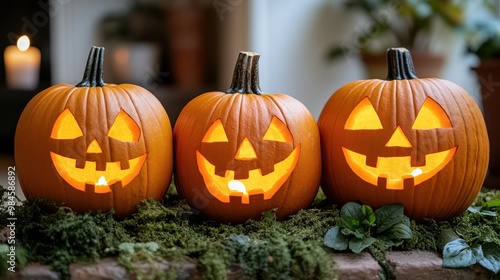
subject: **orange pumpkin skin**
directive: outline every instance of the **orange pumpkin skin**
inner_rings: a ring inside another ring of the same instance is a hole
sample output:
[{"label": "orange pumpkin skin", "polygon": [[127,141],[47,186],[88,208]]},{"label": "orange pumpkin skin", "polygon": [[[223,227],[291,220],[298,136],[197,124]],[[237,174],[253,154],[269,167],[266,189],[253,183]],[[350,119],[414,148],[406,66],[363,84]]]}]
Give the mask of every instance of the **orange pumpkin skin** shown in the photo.
[{"label": "orange pumpkin skin", "polygon": [[[209,218],[224,222],[239,223],[260,218],[263,211],[276,209],[277,218],[281,219],[310,205],[318,190],[321,172],[319,133],[314,119],[307,109],[298,101],[291,97],[283,94],[261,94],[257,83],[256,72],[258,55],[254,53],[240,53],[233,83],[234,87],[228,93],[220,92],[209,92],[196,97],[183,108],[174,127],[175,173],[176,186],[180,194],[185,197],[191,206]],[[254,69],[239,68],[241,61],[248,59]],[[285,171],[279,171],[283,165],[288,165]],[[237,77],[243,71],[251,71],[239,76],[242,80]],[[231,183],[237,183],[235,187],[231,188]],[[272,137],[272,130],[278,139]],[[222,132],[223,137],[214,131]],[[253,149],[244,150],[249,147]]]},{"label": "orange pumpkin skin", "polygon": [[[78,212],[95,211],[107,211],[114,207],[116,218],[122,218],[133,213],[141,200],[148,198],[159,200],[163,197],[170,183],[173,170],[173,151],[170,121],[160,102],[147,90],[132,84],[82,84],[78,86],[63,84],[55,85],[37,94],[26,106],[18,122],[15,139],[15,158],[21,187],[27,198],[37,197],[63,203]],[[88,64],[102,62],[97,68],[102,67],[103,48],[93,47]],[[100,186],[96,183],[101,176],[108,182],[108,186]],[[109,173],[112,168],[121,170],[114,177]],[[135,129],[133,136],[125,133],[128,128]],[[58,120],[64,120],[62,126],[55,125]],[[136,163],[132,159],[143,161]]]},{"label": "orange pumpkin skin", "polygon": [[[489,145],[485,124],[478,106],[465,90],[453,83],[439,79],[418,79],[414,74],[410,55],[407,50],[390,49],[388,53],[390,75],[388,80],[364,80],[351,82],[336,91],[327,102],[318,120],[322,146],[323,166],[322,188],[329,199],[341,204],[351,201],[358,201],[376,208],[389,203],[402,203],[405,208],[405,214],[414,219],[430,218],[445,220],[460,214],[471,204],[481,188],[487,171]],[[441,118],[440,124],[430,122]]]}]

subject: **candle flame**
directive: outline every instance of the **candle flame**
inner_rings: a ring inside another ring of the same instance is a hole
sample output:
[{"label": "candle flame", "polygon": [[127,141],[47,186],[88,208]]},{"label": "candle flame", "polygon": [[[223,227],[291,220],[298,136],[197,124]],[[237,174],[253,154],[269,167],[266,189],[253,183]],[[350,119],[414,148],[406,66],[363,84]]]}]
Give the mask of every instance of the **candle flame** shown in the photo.
[{"label": "candle flame", "polygon": [[30,42],[29,38],[25,35],[24,35],[20,37],[17,42],[17,46],[20,51],[25,51],[29,48],[30,44]]},{"label": "candle flame", "polygon": [[101,176],[98,180],[99,181],[95,183],[95,186],[107,186],[108,184],[107,180],[106,180],[105,176]]}]

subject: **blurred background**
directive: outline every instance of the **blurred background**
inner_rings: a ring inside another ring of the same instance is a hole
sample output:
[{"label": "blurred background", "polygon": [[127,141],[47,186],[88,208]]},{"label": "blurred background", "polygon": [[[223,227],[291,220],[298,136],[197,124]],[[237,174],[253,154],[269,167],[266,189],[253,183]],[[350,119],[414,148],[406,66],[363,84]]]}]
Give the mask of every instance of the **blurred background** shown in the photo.
[{"label": "blurred background", "polygon": [[[317,120],[323,106],[334,91],[348,82],[359,79],[385,77],[385,60],[368,65],[378,55],[384,57],[385,48],[393,46],[403,46],[413,50],[417,76],[431,76],[451,80],[466,89],[482,107],[484,102],[480,90],[481,84],[490,89],[489,98],[496,87],[500,86],[500,77],[496,78],[489,72],[480,80],[472,68],[480,65],[480,60],[496,57],[495,48],[499,49],[498,0],[463,1],[455,0],[370,0],[364,1],[330,0],[52,0],[11,1],[8,8],[1,9],[0,47],[5,53],[0,58],[0,129],[0,175],[13,161],[13,141],[17,120],[27,102],[37,93],[53,84],[62,83],[76,84],[81,80],[84,66],[90,47],[94,45],[105,47],[104,81],[108,83],[134,83],[149,89],[162,102],[173,124],[183,106],[195,96],[208,91],[225,91],[229,86],[238,51],[255,51],[261,54],[260,64],[261,88],[265,93],[285,93],[302,101]],[[15,45],[20,35],[27,35],[31,42],[31,48],[40,50],[30,61],[34,73],[21,76],[35,75],[36,82],[22,80],[12,82],[7,79],[15,64],[6,53],[9,46]]]}]

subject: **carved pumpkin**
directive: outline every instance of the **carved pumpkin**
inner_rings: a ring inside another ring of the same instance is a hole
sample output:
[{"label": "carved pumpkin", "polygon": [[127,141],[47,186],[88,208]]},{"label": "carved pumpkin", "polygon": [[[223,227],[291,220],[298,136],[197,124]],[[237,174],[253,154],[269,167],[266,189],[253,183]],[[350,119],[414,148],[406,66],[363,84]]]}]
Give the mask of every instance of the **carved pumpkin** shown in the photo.
[{"label": "carved pumpkin", "polygon": [[405,49],[388,49],[389,74],[387,80],[364,80],[351,82],[335,92],[326,104],[318,119],[323,153],[323,169],[322,186],[327,197],[341,204],[351,201],[359,201],[377,208],[385,204],[402,203],[408,216],[417,219],[426,217],[441,220],[450,218],[463,212],[472,202],[482,187],[487,168],[489,144],[485,126],[480,110],[468,93],[456,84],[440,79],[420,79],[415,76],[410,53]]},{"label": "carved pumpkin", "polygon": [[298,101],[284,94],[261,94],[258,82],[258,63],[259,55],[255,53],[241,52],[238,58],[231,87],[227,92],[208,92],[197,97],[184,107],[177,120],[174,130],[175,161],[176,165],[175,173],[176,185],[180,193],[186,198],[190,205],[210,218],[225,222],[243,222],[251,218],[259,218],[263,211],[276,209],[277,218],[283,218],[311,204],[318,190],[321,171],[319,133],[314,119],[307,109]]},{"label": "carved pumpkin", "polygon": [[15,139],[15,158],[22,190],[27,197],[36,197],[64,203],[76,211],[82,212],[90,210],[107,211],[114,207],[116,218],[124,217],[135,211],[136,205],[145,198],[162,199],[170,183],[173,166],[172,138],[169,118],[161,104],[150,92],[138,86],[129,84],[104,84],[102,77],[103,48],[93,47],[90,52],[83,80],[76,86],[65,84],[55,85],[39,93],[28,103],[18,122]]}]

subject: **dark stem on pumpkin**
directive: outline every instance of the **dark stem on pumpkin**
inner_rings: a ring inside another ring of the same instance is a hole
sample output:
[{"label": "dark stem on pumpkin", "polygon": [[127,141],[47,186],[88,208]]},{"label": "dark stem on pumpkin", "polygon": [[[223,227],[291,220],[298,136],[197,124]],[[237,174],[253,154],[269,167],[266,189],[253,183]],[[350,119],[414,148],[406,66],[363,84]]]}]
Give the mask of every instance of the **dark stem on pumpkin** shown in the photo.
[{"label": "dark stem on pumpkin", "polygon": [[387,51],[388,73],[386,80],[394,80],[413,79],[417,79],[414,68],[412,59],[411,54],[407,49],[403,48],[389,48]]},{"label": "dark stem on pumpkin", "polygon": [[75,86],[79,87],[101,87],[105,85],[102,78],[103,74],[104,47],[97,47],[93,46],[90,51],[88,57],[87,62],[82,81]]},{"label": "dark stem on pumpkin", "polygon": [[259,72],[258,63],[260,55],[254,52],[240,52],[238,58],[234,71],[232,82],[230,88],[226,92],[230,94],[236,93],[249,94],[262,94],[259,83]]}]

